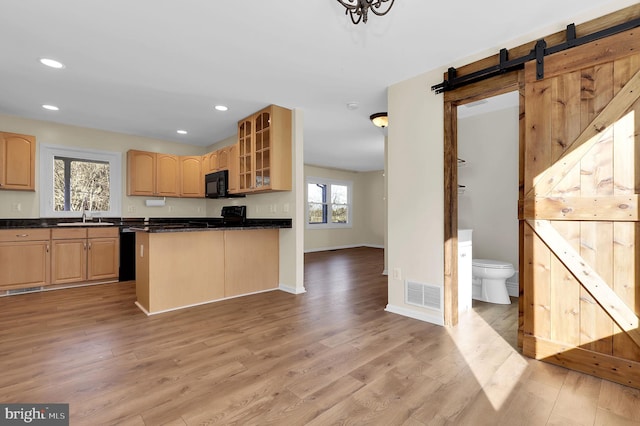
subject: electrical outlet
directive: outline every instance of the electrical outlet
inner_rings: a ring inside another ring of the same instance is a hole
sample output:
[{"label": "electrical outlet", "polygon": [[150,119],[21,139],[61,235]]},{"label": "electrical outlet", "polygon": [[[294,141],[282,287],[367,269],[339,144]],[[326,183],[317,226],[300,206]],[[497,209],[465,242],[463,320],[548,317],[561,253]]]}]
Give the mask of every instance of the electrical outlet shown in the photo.
[{"label": "electrical outlet", "polygon": [[197,207],[197,213],[201,213],[202,212],[202,208],[201,207]]},{"label": "electrical outlet", "polygon": [[21,210],[21,203],[13,203],[12,206],[12,211],[15,212],[20,212]]},{"label": "electrical outlet", "polygon": [[270,212],[272,213],[276,213],[277,209],[277,205],[275,204],[271,204],[270,207]]},{"label": "electrical outlet", "polygon": [[168,210],[169,212],[173,212],[174,209],[173,206],[168,206]]},{"label": "electrical outlet", "polygon": [[136,209],[134,208],[136,207],[132,205],[128,205],[127,210],[128,213],[135,213]]},{"label": "electrical outlet", "polygon": [[396,267],[396,268],[393,269],[393,278],[397,280],[401,280],[402,279],[401,268]]},{"label": "electrical outlet", "polygon": [[290,212],[289,211],[289,203],[284,203],[283,207],[283,211],[286,213]]}]

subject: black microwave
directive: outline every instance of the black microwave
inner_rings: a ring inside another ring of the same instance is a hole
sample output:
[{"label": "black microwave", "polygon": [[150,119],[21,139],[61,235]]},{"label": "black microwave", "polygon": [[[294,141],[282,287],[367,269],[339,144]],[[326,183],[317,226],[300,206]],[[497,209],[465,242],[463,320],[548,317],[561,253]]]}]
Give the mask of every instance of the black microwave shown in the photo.
[{"label": "black microwave", "polygon": [[222,170],[205,175],[205,196],[208,198],[224,198],[228,197],[228,170]]}]

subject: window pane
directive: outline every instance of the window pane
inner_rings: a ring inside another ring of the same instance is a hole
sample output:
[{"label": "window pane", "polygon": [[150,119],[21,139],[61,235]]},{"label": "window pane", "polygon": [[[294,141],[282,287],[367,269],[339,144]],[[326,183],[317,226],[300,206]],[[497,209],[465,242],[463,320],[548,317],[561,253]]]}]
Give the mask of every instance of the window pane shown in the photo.
[{"label": "window pane", "polygon": [[86,200],[85,208],[90,211],[105,211],[109,210],[109,164],[77,160],[71,162],[70,189],[71,187],[71,211],[80,211],[82,208],[82,201]]},{"label": "window pane", "polygon": [[60,159],[54,159],[54,211],[64,211],[65,191],[64,168],[64,162]]},{"label": "window pane", "polygon": [[327,185],[321,184],[310,183],[308,186],[308,202],[313,203],[322,203],[326,202],[326,193]]},{"label": "window pane", "polygon": [[110,207],[110,197],[109,164],[105,162],[73,159],[64,157],[54,157],[54,211],[81,211],[84,203],[87,211],[108,211]]},{"label": "window pane", "polygon": [[309,202],[308,213],[309,211],[308,223],[326,223],[326,217],[325,213],[326,209],[324,204],[320,203],[313,203]]},{"label": "window pane", "polygon": [[337,204],[347,204],[348,200],[348,190],[347,186],[341,185],[331,185],[331,189],[332,203]]},{"label": "window pane", "polygon": [[347,223],[348,219],[348,207],[345,205],[332,205],[332,223]]}]

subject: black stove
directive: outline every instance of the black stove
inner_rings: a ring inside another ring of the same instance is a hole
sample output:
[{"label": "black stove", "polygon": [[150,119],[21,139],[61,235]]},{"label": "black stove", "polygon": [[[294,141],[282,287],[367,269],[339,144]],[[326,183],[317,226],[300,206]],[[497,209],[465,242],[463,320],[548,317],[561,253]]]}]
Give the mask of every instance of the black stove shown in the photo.
[{"label": "black stove", "polygon": [[240,226],[245,224],[246,220],[246,208],[245,204],[240,206],[224,206],[221,211],[222,221],[223,225],[230,226]]}]

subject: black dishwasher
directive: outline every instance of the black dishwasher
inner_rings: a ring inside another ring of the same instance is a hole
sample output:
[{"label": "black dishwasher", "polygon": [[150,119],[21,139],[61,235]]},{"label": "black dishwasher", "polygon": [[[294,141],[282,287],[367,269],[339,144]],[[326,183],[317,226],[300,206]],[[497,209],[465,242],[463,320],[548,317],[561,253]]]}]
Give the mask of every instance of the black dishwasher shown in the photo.
[{"label": "black dishwasher", "polygon": [[120,258],[119,277],[119,281],[126,281],[135,280],[135,265],[136,261],[135,250],[135,232],[130,230],[128,227],[120,227]]}]

